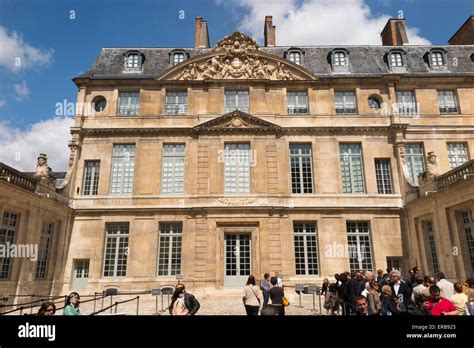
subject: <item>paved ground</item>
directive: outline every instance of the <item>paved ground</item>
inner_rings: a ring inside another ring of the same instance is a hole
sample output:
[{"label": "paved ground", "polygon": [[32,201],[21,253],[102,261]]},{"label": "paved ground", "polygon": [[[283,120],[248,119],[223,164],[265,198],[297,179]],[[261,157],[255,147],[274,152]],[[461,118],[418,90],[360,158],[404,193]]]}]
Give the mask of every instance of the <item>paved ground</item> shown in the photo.
[{"label": "paved ground", "polygon": [[[201,295],[197,294],[197,298],[201,305],[198,315],[246,315],[242,300],[242,290],[233,289],[231,290],[223,290],[212,295]],[[315,296],[315,310],[313,310],[313,295],[301,295],[301,308],[299,305],[299,297],[294,290],[288,290],[286,294],[290,302],[290,306],[286,307],[286,315],[312,315],[320,313],[319,306],[319,296]],[[168,310],[162,312],[161,297],[152,296],[148,295],[139,295],[139,315],[169,315]],[[137,300],[118,305],[117,313],[132,315],[137,315]],[[86,315],[94,312],[94,301],[81,303],[81,314]],[[95,301],[95,312],[111,305],[111,297],[106,297],[102,304],[102,299]],[[137,295],[121,295],[112,297],[112,303],[118,301],[122,301],[134,298]],[[163,299],[164,308],[167,308],[167,295]],[[102,315],[111,315],[111,310],[100,313]],[[85,301],[91,298],[82,297],[81,300]],[[158,312],[156,305],[156,298],[158,298]],[[61,307],[63,303],[57,303],[57,307]],[[324,302],[324,298],[321,298],[321,306]],[[38,312],[35,307],[33,313]],[[25,314],[31,311],[26,309]],[[112,314],[116,311],[112,308]],[[323,307],[323,315],[326,312]],[[57,314],[63,313],[59,310]]]}]

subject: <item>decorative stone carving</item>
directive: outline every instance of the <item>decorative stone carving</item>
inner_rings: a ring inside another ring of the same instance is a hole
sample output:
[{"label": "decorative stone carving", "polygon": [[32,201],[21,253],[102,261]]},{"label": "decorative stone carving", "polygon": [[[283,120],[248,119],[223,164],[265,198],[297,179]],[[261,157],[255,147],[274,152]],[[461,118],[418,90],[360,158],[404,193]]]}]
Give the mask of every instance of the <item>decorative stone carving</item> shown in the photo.
[{"label": "decorative stone carving", "polygon": [[52,174],[52,169],[48,166],[47,159],[47,155],[43,153],[40,153],[39,157],[36,159],[38,159],[37,164],[35,171],[35,176],[41,178],[49,178]]},{"label": "decorative stone carving", "polygon": [[231,131],[239,129],[239,130],[264,131],[280,132],[283,129],[277,125],[254,116],[250,115],[238,110],[229,113],[210,120],[200,124],[194,127],[194,131],[198,132],[201,131]]},{"label": "decorative stone carving", "polygon": [[68,168],[65,176],[61,183],[56,187],[59,190],[63,190],[69,183],[70,182],[73,170],[74,162],[75,164],[76,153],[79,145],[73,142],[69,144],[70,152],[70,153],[68,161]]},{"label": "decorative stone carving", "polygon": [[427,168],[424,172],[419,174],[418,179],[420,185],[433,181],[437,178],[436,177],[442,174],[440,170],[438,161],[437,157],[434,152],[428,152],[427,157]]},{"label": "decorative stone carving", "polygon": [[219,79],[259,79],[282,80],[300,80],[304,79],[301,73],[283,63],[276,60],[271,62],[260,54],[258,47],[254,40],[245,35],[235,31],[231,36],[227,36],[218,42],[213,51],[215,55],[204,60],[196,60],[181,69],[174,78],[178,80],[196,80]]}]

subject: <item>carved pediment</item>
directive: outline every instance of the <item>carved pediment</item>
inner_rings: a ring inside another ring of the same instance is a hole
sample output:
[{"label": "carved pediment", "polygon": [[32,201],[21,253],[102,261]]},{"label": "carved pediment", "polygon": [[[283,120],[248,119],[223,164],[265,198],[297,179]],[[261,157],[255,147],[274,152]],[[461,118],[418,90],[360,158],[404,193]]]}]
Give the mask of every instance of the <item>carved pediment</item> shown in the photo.
[{"label": "carved pediment", "polygon": [[238,110],[233,111],[195,126],[193,130],[200,131],[226,131],[245,130],[268,131],[281,131],[282,127]]},{"label": "carved pediment", "polygon": [[280,57],[259,51],[258,45],[250,37],[238,32],[234,32],[231,36],[227,36],[220,40],[210,53],[199,56],[185,61],[169,69],[156,78],[159,80],[210,80],[233,79],[256,79],[279,80],[315,80],[315,76],[308,70],[300,66]]}]

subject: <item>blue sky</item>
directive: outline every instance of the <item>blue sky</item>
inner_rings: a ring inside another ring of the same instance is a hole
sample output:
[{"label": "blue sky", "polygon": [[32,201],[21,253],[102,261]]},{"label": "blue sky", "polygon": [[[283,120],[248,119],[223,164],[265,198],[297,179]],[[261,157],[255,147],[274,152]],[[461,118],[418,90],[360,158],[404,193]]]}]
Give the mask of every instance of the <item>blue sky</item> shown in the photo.
[{"label": "blue sky", "polygon": [[[287,20],[291,12],[301,13],[304,3],[324,3],[329,0],[274,0],[272,5],[266,5],[269,1],[241,0],[237,2],[224,0],[137,0],[133,1],[115,0],[0,0],[0,29],[4,31],[0,38],[0,112],[0,145],[6,141],[14,142],[16,138],[27,135],[35,125],[55,118],[56,103],[64,101],[76,102],[76,88],[71,79],[89,68],[102,47],[192,47],[194,43],[194,24],[196,15],[204,17],[208,22],[212,46],[219,39],[237,29],[248,32],[260,42],[263,29],[264,14],[274,14],[274,23],[277,27],[277,43],[286,43],[285,32],[301,30],[301,39],[306,44],[318,44],[318,38],[331,38],[330,28],[326,28],[326,33],[314,32],[301,26],[301,22]],[[323,16],[352,16],[352,6],[364,6],[370,12],[356,22],[364,32],[364,23],[372,23],[366,27],[373,37],[386,20],[385,15],[396,17],[402,10],[408,26],[418,28],[417,38],[436,44],[446,44],[448,39],[474,11],[474,0],[410,0],[402,1],[380,0],[333,0]],[[3,44],[2,40],[21,42],[17,48],[25,50],[25,66],[12,69],[8,49]],[[336,24],[345,31],[344,40],[354,44],[363,44],[365,33],[351,39],[351,30],[345,22]],[[0,162],[10,156],[0,151]],[[340,43],[342,36],[334,36],[334,44]],[[317,22],[319,12],[311,16]],[[67,141],[68,134],[57,141]],[[72,9],[76,18],[70,19]],[[20,168],[25,166],[18,160]],[[63,151],[67,154],[67,146]]]}]

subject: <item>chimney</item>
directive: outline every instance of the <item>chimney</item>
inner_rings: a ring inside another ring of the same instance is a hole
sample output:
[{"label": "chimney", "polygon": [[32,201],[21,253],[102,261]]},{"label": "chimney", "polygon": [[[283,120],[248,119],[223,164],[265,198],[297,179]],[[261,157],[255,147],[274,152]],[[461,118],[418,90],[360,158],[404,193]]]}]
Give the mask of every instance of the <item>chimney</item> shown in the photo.
[{"label": "chimney", "polygon": [[474,45],[474,17],[472,14],[466,21],[456,32],[448,41],[449,45]]},{"label": "chimney", "polygon": [[390,18],[381,33],[382,43],[383,46],[399,46],[408,44],[408,39],[406,30],[406,26],[405,19],[400,19]]},{"label": "chimney", "polygon": [[210,47],[209,36],[208,32],[207,21],[203,19],[200,17],[196,17],[195,24],[196,22],[195,33],[195,48],[208,48]]},{"label": "chimney", "polygon": [[264,43],[265,47],[274,47],[276,44],[276,40],[275,36],[276,32],[276,28],[277,27],[272,24],[272,16],[266,16],[265,18],[264,31]]}]

